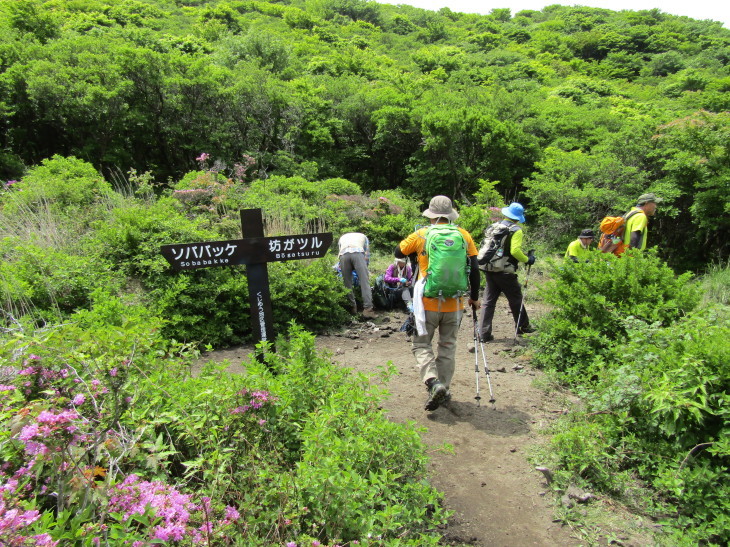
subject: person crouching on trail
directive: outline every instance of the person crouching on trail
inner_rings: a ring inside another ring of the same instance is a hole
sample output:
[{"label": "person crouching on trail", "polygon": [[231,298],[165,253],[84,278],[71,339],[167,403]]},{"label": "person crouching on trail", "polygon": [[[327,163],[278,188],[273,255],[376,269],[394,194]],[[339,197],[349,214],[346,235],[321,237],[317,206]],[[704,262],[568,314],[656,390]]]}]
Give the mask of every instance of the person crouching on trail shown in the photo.
[{"label": "person crouching on trail", "polygon": [[479,330],[482,342],[487,342],[493,340],[492,327],[493,318],[498,298],[502,292],[507,299],[514,319],[517,334],[531,333],[535,330],[530,326],[527,312],[523,305],[523,295],[516,271],[519,263],[531,265],[536,261],[532,253],[529,257],[522,251],[523,233],[520,223],[525,224],[524,210],[523,206],[517,202],[513,202],[507,207],[500,209],[504,217],[499,223],[508,229],[508,233],[502,243],[501,250],[486,264],[481,267],[485,274],[486,282],[479,324]]},{"label": "person crouching on trail", "polygon": [[395,258],[394,262],[387,267],[384,277],[384,282],[394,291],[395,295],[394,302],[403,301],[409,311],[412,311],[412,296],[411,292],[412,280],[412,271],[410,266],[407,262],[406,258]]},{"label": "person crouching on trail", "polygon": [[590,255],[590,246],[595,237],[593,230],[589,229],[583,229],[577,239],[569,244],[564,257],[576,263],[581,262],[588,262]]},{"label": "person crouching on trail", "polygon": [[[418,261],[419,278],[414,287],[413,303],[417,331],[412,341],[412,350],[420,371],[421,380],[425,383],[428,393],[425,411],[432,411],[450,400],[449,388],[455,369],[457,335],[463,313],[463,295],[468,290],[468,303],[476,311],[479,307],[479,272],[476,260],[477,248],[470,234],[465,230],[453,224],[459,215],[453,208],[451,200],[445,196],[435,196],[422,215],[430,219],[430,226],[416,230],[399,243],[394,252],[396,258],[404,258],[415,253]],[[438,352],[435,356],[432,344],[437,329],[439,333]]]}]

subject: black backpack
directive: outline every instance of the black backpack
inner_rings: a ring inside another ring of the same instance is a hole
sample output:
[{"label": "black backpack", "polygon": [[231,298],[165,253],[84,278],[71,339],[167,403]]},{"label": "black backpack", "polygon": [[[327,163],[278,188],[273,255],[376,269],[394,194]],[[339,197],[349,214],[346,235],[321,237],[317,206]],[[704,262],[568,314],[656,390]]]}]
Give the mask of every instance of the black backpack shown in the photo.
[{"label": "black backpack", "polygon": [[378,309],[387,310],[391,310],[393,307],[393,300],[390,296],[390,291],[386,291],[386,285],[384,279],[384,273],[376,277],[374,284],[371,290],[373,303]]},{"label": "black backpack", "polygon": [[480,270],[484,271],[495,272],[514,271],[514,265],[510,266],[509,260],[511,255],[507,246],[510,239],[510,234],[515,232],[521,228],[510,221],[505,220],[494,223],[487,228],[484,233],[484,238],[477,257]]}]

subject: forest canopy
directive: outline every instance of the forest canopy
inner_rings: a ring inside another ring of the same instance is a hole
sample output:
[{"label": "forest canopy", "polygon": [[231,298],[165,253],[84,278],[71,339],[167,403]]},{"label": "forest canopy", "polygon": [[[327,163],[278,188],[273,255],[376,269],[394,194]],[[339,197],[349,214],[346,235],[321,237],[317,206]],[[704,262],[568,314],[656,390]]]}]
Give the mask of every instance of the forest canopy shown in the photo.
[{"label": "forest canopy", "polygon": [[642,192],[653,191],[664,198],[652,241],[671,265],[695,270],[728,256],[730,148],[730,31],[713,21],[700,21],[652,10],[615,12],[607,9],[550,5],[541,11],[496,9],[487,15],[457,13],[445,8],[435,12],[403,5],[393,6],[365,0],[199,1],[12,0],[0,2],[0,180],[19,180],[28,169],[55,155],[74,156],[92,164],[107,180],[122,181],[131,170],[148,173],[159,183],[170,188],[198,166],[196,160],[204,151],[222,171],[246,163],[250,177],[295,176],[311,181],[340,178],[357,184],[365,192],[397,189],[422,202],[437,192],[450,195],[460,204],[471,204],[483,181],[491,181],[504,202],[520,199],[549,243],[560,246],[607,214],[622,214]]}]

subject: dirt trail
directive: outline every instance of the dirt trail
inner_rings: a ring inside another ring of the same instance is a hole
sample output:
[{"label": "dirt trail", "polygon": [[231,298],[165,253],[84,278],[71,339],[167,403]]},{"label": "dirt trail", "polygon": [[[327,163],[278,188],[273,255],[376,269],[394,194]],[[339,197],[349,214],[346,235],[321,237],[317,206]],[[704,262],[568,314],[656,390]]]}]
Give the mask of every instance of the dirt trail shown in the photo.
[{"label": "dirt trail", "polygon": [[[476,405],[475,356],[469,350],[473,345],[473,321],[465,314],[459,333],[457,355],[457,369],[451,386],[452,402],[430,414],[423,409],[427,394],[422,384],[405,334],[398,331],[406,316],[401,312],[382,312],[372,321],[354,323],[340,333],[317,337],[317,347],[330,351],[335,362],[367,374],[375,373],[390,360],[398,371],[389,381],[388,388],[391,395],[383,405],[391,420],[402,423],[412,421],[425,428],[424,440],[430,448],[432,484],[445,494],[445,506],[455,513],[448,526],[443,532],[446,544],[491,547],[556,546],[577,546],[582,544],[568,528],[554,521],[551,499],[544,477],[527,460],[526,449],[538,439],[537,431],[548,421],[556,418],[557,405],[532,383],[540,372],[532,369],[527,360],[514,350],[512,319],[504,299],[500,299],[495,317],[495,340],[485,345],[495,403],[491,405],[488,383],[479,358],[481,407]],[[241,362],[251,349],[243,347],[206,355],[216,360],[229,359],[233,365]],[[453,447],[453,452],[439,449],[445,442]]]}]

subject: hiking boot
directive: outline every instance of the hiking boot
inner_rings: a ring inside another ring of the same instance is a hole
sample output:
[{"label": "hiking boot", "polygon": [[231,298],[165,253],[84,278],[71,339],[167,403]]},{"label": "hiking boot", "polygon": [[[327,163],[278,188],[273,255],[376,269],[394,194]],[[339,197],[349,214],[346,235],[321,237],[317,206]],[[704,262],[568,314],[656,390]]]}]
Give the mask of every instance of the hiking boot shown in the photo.
[{"label": "hiking boot", "polygon": [[521,328],[517,331],[519,335],[533,333],[537,330],[536,329],[529,325],[528,325]]},{"label": "hiking boot", "polygon": [[494,340],[494,336],[491,334],[482,334],[480,337],[480,342],[484,343],[485,342],[489,342]]},{"label": "hiking boot", "polygon": [[362,313],[362,315],[366,318],[375,318],[376,314],[373,308],[365,308]]},{"label": "hiking boot", "polygon": [[425,405],[425,411],[435,411],[445,400],[449,393],[446,387],[442,383],[435,379],[431,379],[427,386],[429,393],[429,398]]}]

